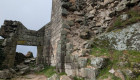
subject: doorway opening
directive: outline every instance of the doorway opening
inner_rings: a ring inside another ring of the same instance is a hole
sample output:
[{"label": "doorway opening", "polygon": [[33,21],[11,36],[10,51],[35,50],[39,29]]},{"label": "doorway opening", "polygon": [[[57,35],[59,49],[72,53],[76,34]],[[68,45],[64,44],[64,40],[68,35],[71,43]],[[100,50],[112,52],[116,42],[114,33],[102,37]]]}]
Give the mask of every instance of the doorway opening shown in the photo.
[{"label": "doorway opening", "polygon": [[24,54],[25,56],[28,52],[32,52],[35,59],[37,56],[37,46],[27,46],[21,45],[17,45],[16,52],[19,52]]},{"label": "doorway opening", "polygon": [[0,38],[0,39],[4,39],[1,35]]}]

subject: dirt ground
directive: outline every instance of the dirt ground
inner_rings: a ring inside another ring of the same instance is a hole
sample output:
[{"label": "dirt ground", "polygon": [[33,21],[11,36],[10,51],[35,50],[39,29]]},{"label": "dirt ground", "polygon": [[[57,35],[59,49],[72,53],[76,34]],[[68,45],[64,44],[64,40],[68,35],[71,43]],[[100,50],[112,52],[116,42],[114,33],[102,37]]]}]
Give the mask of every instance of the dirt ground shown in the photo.
[{"label": "dirt ground", "polygon": [[16,78],[10,79],[13,80],[47,80],[47,77],[43,75],[30,74],[23,76],[19,76]]}]

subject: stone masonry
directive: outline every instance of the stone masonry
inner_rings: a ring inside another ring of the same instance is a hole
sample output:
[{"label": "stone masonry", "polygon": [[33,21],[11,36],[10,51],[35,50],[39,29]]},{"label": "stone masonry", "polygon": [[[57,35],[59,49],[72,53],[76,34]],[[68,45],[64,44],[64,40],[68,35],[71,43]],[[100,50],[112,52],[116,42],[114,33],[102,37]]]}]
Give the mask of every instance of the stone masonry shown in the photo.
[{"label": "stone masonry", "polygon": [[[3,64],[5,67],[9,68],[14,66],[15,55],[16,51],[16,46],[19,45],[36,46],[37,46],[37,59],[36,63],[39,64],[43,64],[48,65],[57,66],[58,71],[64,71],[60,69],[62,68],[61,67],[65,68],[64,67],[64,63],[61,57],[64,56],[65,52],[65,45],[64,47],[66,37],[65,32],[66,32],[62,26],[63,24],[62,12],[63,10],[61,6],[62,6],[62,1],[58,0],[53,0],[52,14],[51,21],[51,22],[46,25],[39,30],[37,31],[32,30],[28,30],[21,22],[17,21],[5,20],[3,25],[1,26],[0,33],[0,37],[1,35],[4,39],[4,44],[3,42],[4,49],[4,53],[6,56],[6,58]],[[60,64],[55,64],[58,63]],[[63,43],[63,47],[62,45]],[[65,41],[62,41],[63,40]]]},{"label": "stone masonry", "polygon": [[[89,47],[90,45],[88,41],[92,40],[96,36],[101,34],[105,32],[108,27],[112,22],[115,16],[120,12],[126,9],[128,9],[130,4],[137,5],[140,1],[138,0],[85,0],[52,0],[53,4],[52,5],[52,12],[51,21],[47,24],[37,31],[29,30],[21,23],[19,21],[15,21],[5,20],[0,30],[0,34],[4,39],[4,44],[3,42],[4,50],[5,55],[6,53],[6,58],[3,64],[3,66],[5,66],[9,68],[14,66],[14,63],[16,48],[17,45],[22,45],[37,46],[37,59],[36,63],[38,64],[42,64],[50,66],[56,66],[58,72],[66,72],[68,75],[73,76],[79,76],[85,78],[89,80],[95,80],[95,79],[97,72],[95,66],[93,66],[87,67],[88,56],[90,51]],[[105,60],[99,59],[97,59],[98,63],[102,62]],[[88,73],[92,75],[87,75]],[[92,59],[95,60],[96,62],[96,59]],[[86,74],[81,74],[84,73]]]}]

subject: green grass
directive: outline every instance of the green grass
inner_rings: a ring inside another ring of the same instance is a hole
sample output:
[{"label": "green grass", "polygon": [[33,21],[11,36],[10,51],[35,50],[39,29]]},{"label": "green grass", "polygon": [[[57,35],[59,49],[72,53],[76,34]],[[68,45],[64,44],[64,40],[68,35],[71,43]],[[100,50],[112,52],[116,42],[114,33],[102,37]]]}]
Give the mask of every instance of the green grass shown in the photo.
[{"label": "green grass", "polygon": [[96,56],[96,57],[105,56],[109,58],[112,62],[114,64],[119,62],[122,61],[135,62],[135,63],[140,62],[140,52],[139,51],[131,50],[125,50],[121,51],[117,50],[110,50],[102,48],[94,47],[96,48],[93,48],[90,54]]},{"label": "green grass", "polygon": [[37,72],[37,74],[41,74],[46,76],[49,77],[53,76],[55,73],[59,75],[59,76],[66,75],[66,73],[65,72],[57,73],[55,69],[57,68],[50,66],[48,67],[47,67],[41,71],[39,72]]},{"label": "green grass", "polygon": [[62,72],[58,74],[61,75],[59,76],[66,75],[66,73],[64,72]]},{"label": "green grass", "polygon": [[136,80],[140,80],[140,74],[136,79]]},{"label": "green grass", "polygon": [[91,64],[91,60],[89,59],[87,59],[87,65],[90,65]]},{"label": "green grass", "polygon": [[[121,79],[117,78],[116,77],[109,73],[109,70],[113,68],[113,69],[117,70],[115,69],[124,69],[128,68],[129,69],[133,69],[133,64],[130,64],[133,62],[138,63],[136,62],[140,62],[140,52],[132,50],[125,50],[121,51],[115,50],[110,50],[103,48],[102,48],[97,47],[93,48],[90,54],[91,55],[93,55],[97,57],[105,56],[109,58],[110,59],[108,63],[106,64],[108,64],[105,68],[101,69],[99,74],[98,77],[99,78],[103,78],[101,79],[106,78],[108,78],[108,76],[112,76],[112,78],[114,77],[114,79],[112,80],[119,80]],[[118,65],[119,62],[123,62],[126,61],[129,63],[126,63],[126,65],[122,67],[118,66]],[[139,76],[138,79],[134,79],[134,80],[138,80],[140,78]],[[128,78],[127,80],[129,80]]]},{"label": "green grass", "polygon": [[85,80],[82,78],[75,77],[72,79],[77,80]]},{"label": "green grass", "polygon": [[125,13],[127,14],[131,17],[130,18],[124,21],[121,20],[121,16],[118,16],[115,20],[113,24],[110,28],[108,28],[107,32],[109,32],[113,30],[123,28],[130,24],[132,24],[136,22],[140,21],[140,13],[139,12],[134,10],[131,10]]},{"label": "green grass", "polygon": [[56,73],[55,68],[56,67],[46,67],[45,69],[39,72],[37,72],[37,74],[41,74],[47,76],[47,77],[51,77],[52,75]]}]

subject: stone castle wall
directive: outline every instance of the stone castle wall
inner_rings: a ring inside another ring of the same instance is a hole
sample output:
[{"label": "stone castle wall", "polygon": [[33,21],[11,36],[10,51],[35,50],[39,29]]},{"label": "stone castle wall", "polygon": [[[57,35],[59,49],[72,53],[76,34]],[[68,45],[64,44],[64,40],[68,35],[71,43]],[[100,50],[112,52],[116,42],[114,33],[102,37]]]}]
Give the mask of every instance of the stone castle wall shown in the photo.
[{"label": "stone castle wall", "polygon": [[[88,56],[90,51],[89,47],[90,47],[89,41],[94,38],[94,37],[103,33],[104,33],[112,21],[113,19],[119,12],[124,10],[128,8],[129,7],[125,7],[129,4],[133,4],[135,3],[131,0],[132,1],[122,0],[53,0],[51,22],[46,25],[38,31],[34,31],[26,29],[20,22],[14,21],[5,21],[5,23],[2,27],[0,31],[0,35],[4,37],[5,39],[5,53],[7,57],[4,62],[6,66],[11,67],[13,66],[14,62],[15,53],[16,45],[28,45],[37,46],[38,51],[37,58],[37,64],[42,64],[56,66],[58,72],[66,72],[68,75],[73,76],[77,75],[78,76],[87,77],[90,79],[95,78],[96,75],[93,73],[97,71],[92,67],[87,67],[87,62],[88,58],[85,56]],[[83,72],[91,73],[91,76],[81,74],[81,73],[85,73]],[[137,0],[134,2],[136,3],[139,1]]]}]

